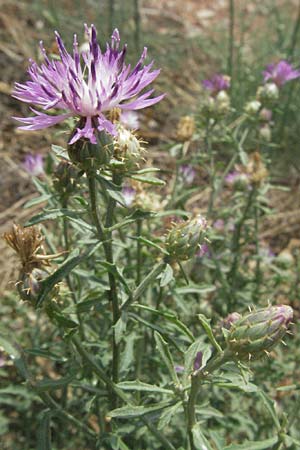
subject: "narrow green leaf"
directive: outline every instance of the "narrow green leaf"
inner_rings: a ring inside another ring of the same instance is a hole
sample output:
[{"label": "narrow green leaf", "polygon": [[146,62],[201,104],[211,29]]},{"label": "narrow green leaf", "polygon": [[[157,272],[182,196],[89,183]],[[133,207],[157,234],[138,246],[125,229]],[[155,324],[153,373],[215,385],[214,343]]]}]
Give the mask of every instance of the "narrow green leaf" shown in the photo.
[{"label": "narrow green leaf", "polygon": [[25,210],[26,209],[39,204],[45,202],[51,198],[52,198],[52,194],[43,194],[43,195],[36,197],[35,197],[24,204],[26,205],[23,206]]},{"label": "narrow green leaf", "polygon": [[167,394],[172,394],[173,396],[173,392],[172,390],[163,388],[158,386],[145,383],[139,380],[134,380],[136,381],[126,381],[118,383],[117,386],[123,390],[128,391],[138,391],[151,392]]},{"label": "narrow green leaf", "polygon": [[199,423],[197,423],[193,426],[192,430],[194,445],[197,450],[213,450],[213,448],[209,443],[208,441],[202,432],[200,428],[200,427]]},{"label": "narrow green leaf", "polygon": [[[67,217],[79,220],[80,218],[85,212],[86,211],[67,210],[69,209],[61,208],[63,209],[59,209],[45,210],[45,211],[34,216],[26,222],[25,226],[31,226],[44,221],[49,220],[55,220],[58,218],[63,217]],[[84,225],[85,225],[85,221],[82,221]]]},{"label": "narrow green leaf", "polygon": [[191,285],[184,287],[176,288],[175,290],[176,294],[180,295],[191,294],[206,294],[212,292],[216,290],[216,287],[212,285],[208,285],[203,283],[204,284],[194,285],[196,286]]},{"label": "narrow green leaf", "polygon": [[142,243],[150,247],[156,248],[157,249],[161,252],[166,255],[168,255],[168,252],[163,248],[154,242],[140,236],[139,237],[133,236],[131,236],[130,239],[133,239]]},{"label": "narrow green leaf", "polygon": [[169,322],[175,325],[175,326],[179,331],[184,333],[189,339],[190,341],[194,341],[194,337],[193,335],[187,326],[181,322],[175,314],[175,313],[162,310],[158,310],[147,306],[138,304],[134,304],[133,307],[148,311],[152,313],[157,316],[163,317],[164,318]]},{"label": "narrow green leaf", "polygon": [[124,312],[122,312],[121,315],[116,323],[113,327],[115,332],[115,339],[117,344],[119,344],[126,331],[127,325],[127,314]]},{"label": "narrow green leaf", "polygon": [[171,376],[173,381],[176,385],[180,383],[179,382],[177,374],[175,370],[175,365],[173,359],[169,350],[169,348],[168,344],[158,332],[155,332],[154,335],[156,343],[156,345],[161,356]]},{"label": "narrow green leaf", "polygon": [[37,348],[31,348],[29,349],[25,349],[24,352],[34,356],[38,356],[41,357],[55,361],[59,361],[61,362],[66,361],[66,358],[62,356],[56,354],[45,349]]},{"label": "narrow green leaf", "polygon": [[276,412],[274,405],[274,401],[269,398],[266,393],[261,390],[258,393],[258,394],[273,420],[274,423],[278,431],[281,429],[281,426],[278,418]]},{"label": "narrow green leaf", "polygon": [[160,430],[165,428],[170,422],[172,418],[182,407],[182,401],[180,401],[174,405],[171,406],[166,408],[162,413],[159,420],[158,425],[158,429]]},{"label": "narrow green leaf", "polygon": [[54,273],[41,282],[41,287],[37,301],[36,307],[39,307],[56,284],[63,280],[75,267],[94,253],[102,244],[101,242],[96,245],[91,246],[85,253],[81,254],[76,250],[70,254],[68,258],[64,262]]},{"label": "narrow green leaf", "polygon": [[278,436],[274,436],[274,437],[262,441],[258,441],[252,442],[248,441],[243,444],[232,444],[230,445],[225,447],[224,450],[270,450],[274,444],[275,445],[278,441]]},{"label": "narrow green leaf", "polygon": [[165,408],[170,405],[170,401],[165,401],[153,405],[141,406],[125,406],[114,410],[109,412],[108,415],[109,416],[113,418],[132,418],[144,416],[145,414],[160,410]]},{"label": "narrow green leaf", "polygon": [[222,352],[222,348],[220,346],[217,342],[213,334],[213,332],[210,326],[210,320],[207,319],[204,315],[200,314],[199,313],[198,317],[200,321],[202,327],[206,333],[211,343],[216,349],[218,352]]},{"label": "narrow green leaf", "polygon": [[136,320],[141,323],[153,330],[154,330],[165,336],[166,339],[171,342],[180,353],[182,353],[182,350],[178,345],[176,341],[171,335],[167,335],[164,329],[163,328],[148,321],[144,319],[138,315],[133,313],[129,313],[128,316],[133,319]]},{"label": "narrow green leaf", "polygon": [[159,172],[162,170],[158,168],[150,167],[152,168],[148,168],[142,169],[137,171],[136,174],[143,174],[148,173]]},{"label": "narrow green leaf", "polygon": [[69,384],[75,379],[76,375],[77,374],[73,373],[65,377],[61,377],[61,378],[55,380],[53,379],[44,379],[35,384],[35,388],[38,392],[42,392],[61,389],[62,388]]},{"label": "narrow green leaf", "polygon": [[126,201],[121,191],[109,189],[106,189],[106,191],[111,198],[113,199],[122,206],[124,207],[128,206],[126,204]]},{"label": "narrow green leaf", "polygon": [[162,273],[160,274],[158,278],[160,278],[160,286],[163,287],[167,286],[174,278],[173,274],[173,270],[170,264],[166,264],[166,266]]},{"label": "narrow green leaf", "polygon": [[148,184],[154,185],[163,186],[166,184],[165,181],[159,179],[155,177],[147,177],[139,175],[132,175],[131,178],[137,181],[139,181]]}]

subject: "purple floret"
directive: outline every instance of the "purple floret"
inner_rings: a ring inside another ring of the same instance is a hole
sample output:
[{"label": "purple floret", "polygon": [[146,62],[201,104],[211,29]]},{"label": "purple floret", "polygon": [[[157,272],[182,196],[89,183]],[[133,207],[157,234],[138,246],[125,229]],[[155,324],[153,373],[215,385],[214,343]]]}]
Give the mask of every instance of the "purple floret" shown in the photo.
[{"label": "purple floret", "polygon": [[38,176],[44,174],[43,160],[43,156],[40,154],[33,155],[29,154],[27,154],[23,163],[23,167],[26,171],[29,174],[33,176]]},{"label": "purple floret", "polygon": [[205,89],[211,91],[211,94],[214,95],[218,94],[220,91],[227,90],[230,88],[230,79],[228,76],[221,74],[215,74],[209,79],[207,79],[202,82]]},{"label": "purple floret", "polygon": [[160,70],[151,71],[153,63],[143,66],[147,52],[145,48],[136,66],[132,69],[130,65],[125,64],[126,45],[119,51],[120,39],[118,29],[114,30],[112,37],[111,44],[106,44],[106,49],[102,52],[98,43],[96,29],[93,24],[89,29],[86,25],[86,32],[89,38],[89,50],[84,52],[80,56],[76,35],[74,35],[73,54],[68,53],[59,34],[56,31],[56,40],[61,60],[50,60],[41,42],[41,50],[45,60],[40,66],[32,60],[28,71],[31,80],[23,84],[16,83],[13,96],[19,100],[36,106],[45,111],[52,109],[65,111],[65,113],[57,115],[49,115],[31,108],[35,115],[27,118],[14,118],[26,125],[19,128],[25,130],[37,130],[47,128],[73,116],[86,118],[82,128],[78,128],[69,143],[71,144],[82,138],[86,138],[93,144],[97,143],[95,132],[104,130],[112,135],[116,135],[116,127],[104,114],[117,107],[124,111],[138,110],[152,105],[160,101],[165,95],[149,98],[155,90],[151,89],[141,94],[142,90],[150,84],[159,75]]},{"label": "purple floret", "polygon": [[285,60],[281,60],[276,64],[269,64],[263,72],[264,82],[270,81],[274,82],[278,87],[280,87],[289,81],[300,77],[300,70],[293,69],[292,65]]}]

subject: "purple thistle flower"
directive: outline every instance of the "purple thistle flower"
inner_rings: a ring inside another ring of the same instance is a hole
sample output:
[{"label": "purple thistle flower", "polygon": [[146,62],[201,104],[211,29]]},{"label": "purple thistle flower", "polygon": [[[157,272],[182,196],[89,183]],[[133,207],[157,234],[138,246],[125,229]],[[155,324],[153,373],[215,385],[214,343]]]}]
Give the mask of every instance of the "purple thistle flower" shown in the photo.
[{"label": "purple thistle flower", "polygon": [[106,49],[102,52],[98,43],[96,28],[92,24],[90,29],[85,26],[89,41],[89,51],[79,53],[76,35],[74,35],[73,54],[68,53],[59,34],[56,31],[56,40],[61,60],[50,60],[41,42],[41,48],[44,58],[44,63],[39,66],[32,60],[28,70],[31,80],[23,84],[16,83],[13,96],[19,100],[40,107],[45,111],[52,109],[64,110],[68,112],[57,115],[49,115],[31,108],[36,116],[25,118],[14,118],[26,125],[19,128],[25,130],[37,130],[49,127],[63,121],[67,118],[73,116],[84,118],[82,128],[77,128],[69,144],[72,144],[81,138],[89,139],[93,145],[97,142],[95,132],[104,130],[112,135],[116,135],[116,126],[104,115],[116,107],[124,111],[138,110],[152,105],[160,101],[165,95],[149,98],[155,90],[151,89],[141,95],[141,91],[153,81],[159,74],[160,70],[151,71],[153,63],[143,66],[147,51],[146,47],[133,70],[130,65],[125,64],[126,45],[119,51],[120,39],[118,29],[114,30],[111,43],[106,45]]},{"label": "purple thistle flower", "polygon": [[33,176],[38,176],[44,174],[43,160],[43,156],[40,154],[33,155],[29,154],[27,154],[23,163],[23,167],[27,173]]},{"label": "purple thistle flower", "polygon": [[179,167],[179,175],[184,184],[185,184],[189,185],[193,183],[196,173],[195,169],[190,165],[183,165]]},{"label": "purple thistle flower", "polygon": [[228,90],[230,87],[230,79],[228,76],[221,74],[215,74],[209,79],[204,80],[202,83],[205,89],[211,91],[212,96],[213,95],[217,95],[220,91]]},{"label": "purple thistle flower", "polygon": [[279,87],[283,86],[286,82],[300,77],[300,70],[294,70],[291,64],[284,60],[280,60],[277,64],[269,64],[263,72],[264,82],[270,81],[269,80],[273,82]]}]

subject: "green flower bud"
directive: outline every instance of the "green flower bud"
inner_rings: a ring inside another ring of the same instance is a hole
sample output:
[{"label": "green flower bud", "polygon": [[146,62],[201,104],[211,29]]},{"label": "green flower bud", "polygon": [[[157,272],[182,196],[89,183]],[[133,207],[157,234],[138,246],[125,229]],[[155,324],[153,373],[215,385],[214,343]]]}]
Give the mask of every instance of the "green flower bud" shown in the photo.
[{"label": "green flower bud", "polygon": [[272,137],[271,129],[269,125],[267,124],[265,124],[265,125],[261,127],[259,131],[259,135],[261,139],[267,142],[270,142]]},{"label": "green flower bud", "polygon": [[218,116],[222,116],[228,114],[226,113],[230,112],[230,98],[227,93],[226,91],[222,90],[217,94],[215,98],[216,106],[216,112]]},{"label": "green flower bud", "polygon": [[268,83],[263,86],[261,86],[258,88],[256,96],[258,101],[259,101],[264,104],[266,103],[270,103],[275,101],[278,100],[279,96],[279,90],[276,84],[274,83]]},{"label": "green flower bud", "polygon": [[252,117],[257,115],[260,110],[262,106],[262,105],[259,101],[255,100],[254,100],[252,101],[251,101],[246,104],[244,109],[246,113],[247,114]]},{"label": "green flower bud", "polygon": [[251,358],[258,358],[270,350],[282,339],[286,332],[287,328],[293,317],[293,310],[290,306],[284,305],[278,305],[265,308],[250,313],[242,317],[231,325],[226,339],[227,343],[227,350],[232,353],[233,357],[242,360],[248,360]]},{"label": "green flower bud", "polygon": [[107,164],[110,160],[113,153],[113,143],[112,138],[109,134],[104,131],[102,131],[96,134],[97,144],[93,144],[88,140],[83,138],[68,146],[67,150],[71,161],[81,169],[87,172],[91,170],[95,170],[102,166]]},{"label": "green flower bud", "polygon": [[117,134],[113,141],[114,145],[114,149],[113,158],[110,162],[110,164],[117,168],[121,170],[131,169],[136,167],[141,159],[144,149],[141,144],[141,142],[133,132],[127,129],[120,124],[118,124],[117,129]]},{"label": "green flower bud", "polygon": [[167,237],[166,242],[166,248],[170,255],[172,259],[182,261],[192,258],[199,249],[204,241],[206,236],[207,226],[207,222],[205,218],[199,215],[195,218],[175,225],[170,231]]}]

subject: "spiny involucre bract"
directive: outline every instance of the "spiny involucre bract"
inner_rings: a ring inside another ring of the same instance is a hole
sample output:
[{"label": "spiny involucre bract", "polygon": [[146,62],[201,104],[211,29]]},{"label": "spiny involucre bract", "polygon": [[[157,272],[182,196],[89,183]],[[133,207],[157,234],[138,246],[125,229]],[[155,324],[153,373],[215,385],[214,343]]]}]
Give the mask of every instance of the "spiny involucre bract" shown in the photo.
[{"label": "spiny involucre bract", "polygon": [[287,305],[272,306],[255,311],[243,316],[231,325],[227,338],[227,348],[237,359],[246,360],[252,357],[257,358],[270,350],[278,343],[282,340],[293,317],[293,309]]},{"label": "spiny involucre bract", "polygon": [[205,218],[199,215],[195,218],[174,225],[174,226],[170,231],[166,239],[166,248],[169,254],[172,259],[182,261],[187,260],[193,257],[204,241],[207,233],[207,222]]}]

